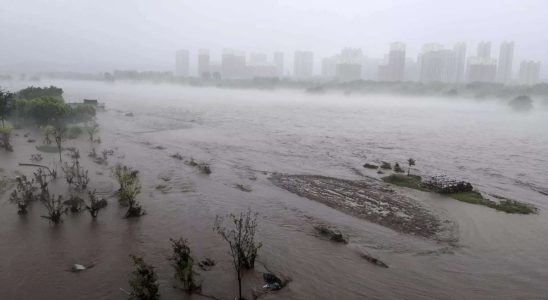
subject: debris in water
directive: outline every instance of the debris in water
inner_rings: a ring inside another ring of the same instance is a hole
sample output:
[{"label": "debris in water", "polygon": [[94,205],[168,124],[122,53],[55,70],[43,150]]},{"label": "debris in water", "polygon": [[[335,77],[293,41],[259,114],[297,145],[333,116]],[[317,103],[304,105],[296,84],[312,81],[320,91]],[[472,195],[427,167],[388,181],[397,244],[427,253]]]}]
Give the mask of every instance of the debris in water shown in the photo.
[{"label": "debris in water", "polygon": [[388,268],[388,265],[382,261],[366,253],[362,253],[360,256],[369,262],[380,267],[387,268]]},{"label": "debris in water", "polygon": [[339,243],[348,243],[348,241],[344,236],[339,230],[333,229],[325,225],[317,225],[313,227],[320,233],[320,235],[328,237],[330,240]]},{"label": "debris in water", "polygon": [[215,267],[215,261],[209,258],[204,258],[203,260],[198,263],[198,265],[201,269],[205,271],[209,271],[214,265]]}]

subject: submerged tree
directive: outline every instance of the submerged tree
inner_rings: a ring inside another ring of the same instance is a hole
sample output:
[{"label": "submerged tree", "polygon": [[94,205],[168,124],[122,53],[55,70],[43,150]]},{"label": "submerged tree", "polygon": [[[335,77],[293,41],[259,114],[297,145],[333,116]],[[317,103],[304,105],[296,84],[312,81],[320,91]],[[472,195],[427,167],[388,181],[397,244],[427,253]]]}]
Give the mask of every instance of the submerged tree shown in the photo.
[{"label": "submerged tree", "polygon": [[95,219],[97,216],[99,211],[107,206],[107,202],[104,198],[99,199],[96,195],[96,191],[94,189],[93,193],[92,191],[88,191],[89,203],[86,203],[85,206],[86,210],[90,213],[91,217]]},{"label": "submerged tree", "polygon": [[47,219],[51,222],[56,225],[62,222],[62,216],[65,212],[64,207],[62,200],[62,196],[60,195],[56,198],[55,199],[55,195],[51,195],[48,193],[45,200],[43,202],[47,210],[48,215],[42,217]]},{"label": "submerged tree", "polygon": [[66,137],[66,128],[62,126],[59,126],[55,128],[53,134],[58,150],[59,154],[59,159],[61,163],[62,161],[62,143],[65,141]]},{"label": "submerged tree", "polygon": [[27,213],[27,208],[28,204],[36,199],[35,193],[36,189],[34,185],[34,179],[28,181],[27,176],[23,175],[16,178],[17,185],[15,191],[14,189],[10,196],[10,201],[17,204],[18,208],[18,214],[23,215]]},{"label": "submerged tree", "polygon": [[10,125],[0,128],[0,148],[4,148],[6,150],[10,152],[13,151],[13,147],[10,142],[11,138],[11,134],[13,129]]},{"label": "submerged tree", "polygon": [[90,142],[92,143],[96,142],[95,137],[95,136],[99,131],[99,125],[97,122],[93,121],[94,122],[86,123],[85,130],[87,133],[89,137]]},{"label": "submerged tree", "polygon": [[177,239],[179,240],[170,239],[172,244],[173,254],[169,259],[173,261],[173,265],[175,269],[175,278],[180,281],[183,285],[183,287],[186,291],[191,292],[199,288],[199,284],[196,283],[193,269],[194,261],[190,253],[190,249],[188,245],[188,240],[181,238]]},{"label": "submerged tree", "polygon": [[242,299],[242,289],[241,289],[243,270],[253,268],[258,249],[262,246],[261,242],[257,243],[254,241],[257,224],[257,213],[252,213],[250,209],[248,211],[237,216],[233,214],[227,216],[230,220],[226,225],[223,217],[217,216],[214,225],[214,229],[229,245],[230,253],[233,259],[233,265],[237,275],[239,292],[239,299]]},{"label": "submerged tree", "polygon": [[52,141],[51,139],[54,134],[56,128],[51,125],[48,125],[41,128],[44,135],[44,143],[49,145],[50,143],[51,145]]},{"label": "submerged tree", "polygon": [[135,298],[141,300],[154,300],[159,299],[159,285],[157,282],[158,279],[153,267],[154,266],[149,265],[144,262],[143,258],[135,255],[130,255],[134,266],[134,270],[129,281],[131,291],[130,295]]},{"label": "submerged tree", "polygon": [[415,160],[413,158],[409,158],[408,161],[408,175],[407,173],[408,177],[410,175],[410,171],[411,167],[415,165]]},{"label": "submerged tree", "polygon": [[73,160],[72,164],[69,165],[66,161],[62,167],[62,171],[64,172],[66,180],[69,185],[73,185],[76,189],[85,190],[90,180],[88,174],[88,170],[86,170],[80,166],[79,158],[80,158],[79,149],[71,149],[71,157]]},{"label": "submerged tree", "polygon": [[139,202],[136,200],[136,196],[141,192],[141,185],[138,176],[138,171],[126,166],[118,164],[115,168],[113,173],[117,180],[120,186],[118,191],[119,201],[121,204],[128,205],[128,209],[126,213],[126,217],[137,217],[143,215],[144,211],[141,206]]},{"label": "submerged tree", "polygon": [[5,120],[12,111],[13,111],[15,107],[15,103],[14,98],[12,93],[5,91],[4,91],[0,89],[0,117],[3,129],[5,126]]}]

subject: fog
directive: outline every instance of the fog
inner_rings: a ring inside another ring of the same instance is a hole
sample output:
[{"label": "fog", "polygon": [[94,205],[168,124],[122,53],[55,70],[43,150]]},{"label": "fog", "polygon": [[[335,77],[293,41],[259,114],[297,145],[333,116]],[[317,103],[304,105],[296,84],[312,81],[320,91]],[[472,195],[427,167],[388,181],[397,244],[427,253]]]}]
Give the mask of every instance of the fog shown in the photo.
[{"label": "fog", "polygon": [[548,80],[547,1],[522,0],[476,1],[393,0],[381,1],[244,0],[222,1],[140,0],[94,1],[72,0],[0,0],[0,298],[13,300],[44,299],[104,300],[126,298],[146,300],[173,299],[299,300],[304,299],[544,299],[548,293]]},{"label": "fog", "polygon": [[191,57],[195,57],[198,48],[211,48],[213,56],[219,56],[223,47],[271,53],[276,50],[284,51],[289,61],[294,51],[299,49],[315,51],[317,69],[321,57],[335,54],[343,47],[360,47],[368,57],[382,58],[390,42],[399,41],[407,44],[407,56],[415,58],[424,43],[438,42],[450,46],[456,42],[467,42],[471,52],[479,41],[491,41],[496,55],[499,42],[510,40],[516,43],[516,61],[527,59],[548,62],[548,21],[545,17],[548,3],[542,0],[460,1],[414,0],[365,1],[345,0],[337,1],[315,0],[292,1],[254,0],[215,1],[210,0],[196,1],[168,0],[152,1],[138,0],[102,1],[64,0],[49,1],[33,0],[2,0],[0,7],[0,34],[2,46],[0,50],[0,70],[21,71],[60,71],[103,72],[115,69],[173,70],[173,52],[179,48],[191,50]]}]

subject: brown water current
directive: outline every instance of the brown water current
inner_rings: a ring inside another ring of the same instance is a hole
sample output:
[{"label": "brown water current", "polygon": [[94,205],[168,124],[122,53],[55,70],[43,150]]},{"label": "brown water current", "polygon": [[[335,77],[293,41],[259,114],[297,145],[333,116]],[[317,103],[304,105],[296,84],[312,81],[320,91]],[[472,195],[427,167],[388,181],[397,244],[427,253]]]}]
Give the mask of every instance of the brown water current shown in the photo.
[{"label": "brown water current", "polygon": [[[233,299],[237,292],[237,284],[226,244],[212,229],[215,216],[244,211],[249,208],[259,213],[257,239],[264,243],[259,252],[259,271],[265,268],[292,279],[288,286],[260,299],[546,299],[548,292],[548,147],[548,112],[540,107],[529,114],[515,114],[501,102],[388,96],[307,95],[298,91],[264,91],[199,88],[166,85],[64,81],[39,82],[63,87],[67,102],[96,97],[107,105],[107,111],[98,115],[101,143],[96,150],[114,149],[108,165],[96,165],[87,155],[92,146],[83,139],[66,141],[81,150],[83,165],[91,170],[91,187],[110,201],[94,223],[87,213],[66,216],[63,224],[54,227],[41,217],[44,208],[36,202],[25,217],[17,215],[15,206],[9,203],[9,190],[0,195],[0,299],[125,299],[131,265],[128,254],[138,253],[155,266],[160,278],[162,299],[208,299],[198,295],[191,296],[172,288],[173,270],[167,258],[171,251],[169,238],[187,237],[196,259],[212,258],[218,262],[210,271],[200,271],[203,282],[203,293],[221,299]],[[417,160],[413,173],[425,175],[443,174],[472,182],[480,190],[533,204],[541,210],[535,215],[513,215],[433,194],[393,187],[396,192],[451,224],[451,240],[435,239],[409,234],[336,209],[323,203],[305,198],[273,184],[271,174],[315,175],[357,181],[380,177],[376,172],[362,167],[365,162],[398,161],[404,165],[409,156]],[[125,209],[118,206],[114,193],[117,187],[109,171],[117,161],[139,169],[143,188],[139,199],[148,213],[139,219],[123,219]],[[16,171],[29,175],[36,169],[17,165],[28,161],[31,154],[38,153],[23,135],[27,132],[40,143],[38,132],[22,129],[15,132],[13,153],[0,152],[0,178],[15,176]],[[314,229],[315,224],[328,224],[348,235],[349,244],[339,244],[320,238]],[[210,163],[213,172],[209,176],[169,155],[179,152],[185,158]],[[251,289],[260,289],[262,282],[259,273],[249,272],[244,277],[246,295],[251,298]],[[78,274],[65,271],[74,263],[92,263],[96,266]],[[383,260],[390,268],[381,268],[363,259],[363,252]],[[0,84],[4,88],[15,90],[30,84],[14,81]],[[54,165],[58,154],[43,153],[43,164]],[[57,193],[68,193],[62,180],[51,188]],[[238,184],[250,187],[250,192],[235,188]]]}]

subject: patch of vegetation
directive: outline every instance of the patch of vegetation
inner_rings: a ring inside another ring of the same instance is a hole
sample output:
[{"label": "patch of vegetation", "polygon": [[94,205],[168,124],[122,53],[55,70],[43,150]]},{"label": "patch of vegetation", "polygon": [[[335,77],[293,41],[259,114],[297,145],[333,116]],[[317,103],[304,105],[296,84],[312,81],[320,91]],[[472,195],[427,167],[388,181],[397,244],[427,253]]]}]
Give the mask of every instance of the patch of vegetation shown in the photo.
[{"label": "patch of vegetation", "polygon": [[134,270],[131,275],[129,282],[131,289],[131,297],[141,300],[155,300],[159,299],[159,289],[158,278],[154,270],[153,266],[145,263],[142,257],[134,255],[130,255],[134,266]]},{"label": "patch of vegetation", "polygon": [[69,165],[66,161],[62,167],[62,171],[64,172],[67,183],[77,189],[81,190],[85,190],[90,180],[88,174],[88,170],[86,170],[80,166],[79,158],[80,158],[79,150],[75,149],[71,149],[71,155],[73,162]]},{"label": "patch of vegetation", "polygon": [[412,175],[391,174],[391,175],[382,178],[383,181],[399,186],[415,189],[428,192],[436,192],[460,201],[472,204],[482,205],[501,211],[509,213],[524,214],[529,214],[538,212],[538,209],[532,205],[513,200],[508,199],[501,197],[500,201],[495,201],[485,198],[480,192],[472,190],[473,188],[470,183],[462,182],[457,182],[455,187],[459,190],[465,190],[458,192],[451,192],[455,189],[449,187],[447,193],[443,188],[442,190],[433,188],[428,184],[423,183],[420,176]]},{"label": "patch of vegetation", "polygon": [[173,266],[175,269],[175,278],[182,283],[184,290],[191,292],[194,290],[199,289],[200,285],[196,282],[195,277],[195,272],[193,271],[194,261],[191,255],[190,248],[186,239],[180,238],[178,240],[170,239],[172,246],[173,253],[169,259],[173,262]]},{"label": "patch of vegetation", "polygon": [[120,203],[128,206],[128,209],[126,213],[126,218],[133,217],[137,217],[142,215],[146,212],[142,208],[140,204],[136,199],[136,197],[141,191],[141,185],[138,176],[138,171],[131,168],[127,166],[121,165],[117,165],[114,169],[114,175],[118,182],[120,186],[118,193]]},{"label": "patch of vegetation", "polygon": [[23,175],[16,178],[16,189],[11,192],[10,199],[11,202],[17,204],[18,208],[18,214],[23,215],[27,213],[27,208],[28,204],[36,199],[35,194],[36,188],[34,185],[34,179],[28,181],[27,176]]},{"label": "patch of vegetation", "polygon": [[469,192],[463,192],[448,194],[451,198],[464,202],[474,204],[479,204],[488,206],[489,202],[493,202],[489,200],[484,198],[481,194],[481,193],[475,191],[471,191]]},{"label": "patch of vegetation", "polygon": [[43,202],[48,214],[41,217],[48,219],[52,224],[56,225],[62,222],[62,216],[65,212],[61,194],[56,199],[54,195],[50,195],[48,192],[46,198]]},{"label": "patch of vegetation", "polygon": [[476,191],[470,192],[464,192],[449,194],[450,197],[455,199],[461,201],[473,204],[483,205],[494,209],[508,213],[521,214],[528,214],[537,213],[538,209],[531,205],[517,201],[509,199],[503,198],[497,202],[486,198],[482,196],[482,194]]},{"label": "patch of vegetation", "polygon": [[15,101],[13,93],[8,92],[0,89],[0,118],[2,125],[2,127],[5,127],[4,121],[15,108]]},{"label": "patch of vegetation", "polygon": [[84,204],[84,200],[78,196],[76,195],[71,195],[69,199],[64,201],[63,204],[69,209],[71,213],[79,213],[82,209]]},{"label": "patch of vegetation", "polygon": [[228,243],[231,255],[233,259],[233,265],[237,275],[239,290],[239,299],[243,299],[241,286],[243,269],[253,269],[258,250],[263,244],[255,242],[255,233],[257,225],[257,213],[252,213],[250,209],[245,213],[241,213],[237,216],[233,214],[227,216],[230,221],[226,222],[224,217],[216,216],[214,226],[214,230]]},{"label": "patch of vegetation", "polygon": [[396,162],[394,166],[394,172],[399,173],[404,173],[404,171],[399,164],[399,163]]},{"label": "patch of vegetation", "polygon": [[85,128],[85,130],[88,135],[89,141],[92,143],[99,143],[100,141],[100,139],[95,139],[95,136],[98,134],[99,130],[99,125],[97,122],[93,121],[94,122],[86,123]]},{"label": "patch of vegetation", "polygon": [[44,88],[31,86],[21,90],[17,94],[18,97],[22,99],[34,99],[40,97],[51,97],[59,100],[63,100],[63,89],[54,86],[46,87],[42,87]]},{"label": "patch of vegetation", "polygon": [[0,148],[2,148],[10,152],[12,152],[14,147],[10,144],[11,136],[13,128],[10,126],[2,126],[4,127],[0,127]]},{"label": "patch of vegetation", "polygon": [[91,217],[95,219],[98,215],[99,211],[107,206],[107,202],[104,198],[99,199],[96,195],[96,191],[95,190],[93,191],[88,191],[88,195],[89,201],[85,205],[85,209],[90,213]]},{"label": "patch of vegetation", "polygon": [[411,188],[423,191],[430,191],[430,190],[422,186],[421,181],[421,177],[417,175],[412,175],[408,176],[399,174],[392,174],[390,175],[382,178],[383,181],[399,186],[404,187]]}]

